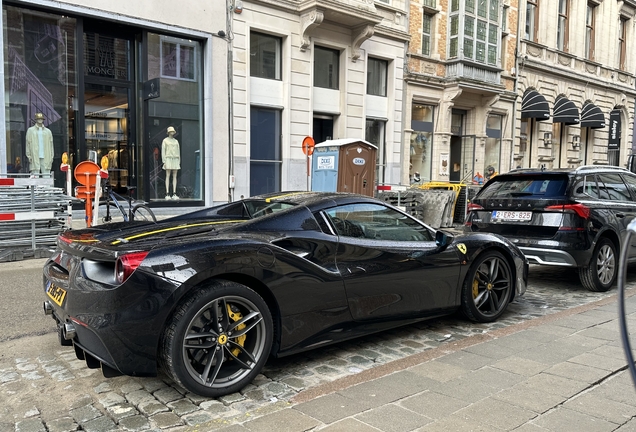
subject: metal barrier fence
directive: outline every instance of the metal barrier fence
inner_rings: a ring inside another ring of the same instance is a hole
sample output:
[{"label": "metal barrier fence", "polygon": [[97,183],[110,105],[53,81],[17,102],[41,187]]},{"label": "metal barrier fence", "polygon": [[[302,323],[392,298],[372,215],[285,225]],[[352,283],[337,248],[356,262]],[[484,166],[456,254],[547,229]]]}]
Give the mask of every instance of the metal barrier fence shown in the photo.
[{"label": "metal barrier fence", "polygon": [[32,178],[28,175],[12,174],[8,175],[0,174],[0,261],[13,261],[31,257],[36,258],[48,257],[52,252],[58,233],[70,227],[72,216],[71,202],[73,198],[65,194],[63,189],[53,187],[53,178]]}]

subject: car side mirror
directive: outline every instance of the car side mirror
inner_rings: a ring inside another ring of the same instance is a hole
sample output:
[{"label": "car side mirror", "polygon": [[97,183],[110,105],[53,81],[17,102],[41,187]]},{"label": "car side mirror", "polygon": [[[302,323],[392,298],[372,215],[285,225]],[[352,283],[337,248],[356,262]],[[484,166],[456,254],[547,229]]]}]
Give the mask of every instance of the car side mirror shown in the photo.
[{"label": "car side mirror", "polygon": [[436,230],[435,241],[438,248],[443,249],[447,247],[454,240],[454,236],[450,233],[439,230],[437,232]]}]

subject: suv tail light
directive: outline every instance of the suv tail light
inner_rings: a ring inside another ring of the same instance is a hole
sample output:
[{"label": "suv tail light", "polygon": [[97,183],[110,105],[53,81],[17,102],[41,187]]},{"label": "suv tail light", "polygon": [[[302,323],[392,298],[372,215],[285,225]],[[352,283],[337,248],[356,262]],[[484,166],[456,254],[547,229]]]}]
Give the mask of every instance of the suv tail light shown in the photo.
[{"label": "suv tail light", "polygon": [[567,204],[565,205],[554,205],[545,207],[545,210],[551,211],[569,212],[573,212],[582,218],[585,219],[589,218],[590,214],[590,208],[582,204]]},{"label": "suv tail light", "polygon": [[467,213],[474,210],[484,210],[483,206],[482,206],[478,204],[470,203],[468,203],[467,208]]},{"label": "suv tail light", "polygon": [[[590,215],[590,208],[582,204],[567,204],[565,205],[557,205],[547,206],[544,210],[551,211],[556,211],[564,213],[574,213],[584,220],[588,219]],[[576,221],[574,225],[563,225],[559,227],[559,231],[585,231],[585,226],[577,226]],[[564,223],[565,221],[568,219],[564,219]]]},{"label": "suv tail light", "polygon": [[[483,206],[469,202],[467,206],[466,214],[468,215],[471,211],[484,210]],[[467,228],[472,226],[472,222],[469,218],[467,216],[464,224]]]},{"label": "suv tail light", "polygon": [[140,252],[135,252],[126,254],[119,257],[116,262],[115,269],[115,275],[116,281],[120,284],[126,281],[134,271],[138,268],[141,263],[149,253],[148,251],[142,251]]}]

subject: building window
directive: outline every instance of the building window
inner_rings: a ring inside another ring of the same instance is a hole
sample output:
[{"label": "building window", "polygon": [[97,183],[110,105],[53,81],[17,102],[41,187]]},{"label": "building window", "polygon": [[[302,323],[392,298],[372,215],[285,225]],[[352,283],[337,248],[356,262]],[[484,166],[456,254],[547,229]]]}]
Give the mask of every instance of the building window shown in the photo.
[{"label": "building window", "polygon": [[509,32],[509,27],[507,21],[508,21],[509,5],[504,5],[502,9],[502,18],[501,27],[502,33],[508,34]]},{"label": "building window", "polygon": [[595,31],[594,27],[595,23],[595,11],[596,5],[588,3],[587,7],[586,18],[585,50],[585,55],[588,60],[594,60],[594,54],[595,46],[594,48]]},{"label": "building window", "polygon": [[282,43],[281,38],[256,32],[251,32],[250,37],[250,76],[255,77],[279,80],[281,79],[281,49]]},{"label": "building window", "polygon": [[[468,1],[461,5],[465,9],[450,13],[450,35],[449,58],[459,57],[460,53],[464,58],[492,65],[498,65],[498,54],[500,43],[499,0],[479,0],[476,8],[474,2]],[[462,15],[463,15],[463,30],[460,25]],[[461,53],[458,48],[461,40]]]},{"label": "building window", "polygon": [[195,80],[195,70],[196,61],[195,57],[196,49],[196,44],[179,39],[161,36],[161,77],[193,81]]},{"label": "building window", "polygon": [[422,54],[426,56],[431,56],[431,47],[432,29],[433,15],[426,13],[424,13],[422,23],[423,23],[422,28]]},{"label": "building window", "polygon": [[423,6],[430,8],[436,8],[436,0],[423,0]]},{"label": "building window", "polygon": [[411,184],[415,184],[424,183],[431,180],[432,156],[432,151],[434,124],[434,106],[415,103],[412,105],[411,118],[410,155],[409,175]]},{"label": "building window", "polygon": [[377,119],[366,119],[365,140],[373,144],[377,147],[376,158],[376,180],[377,184],[383,184],[385,180],[385,121]]},{"label": "building window", "polygon": [[336,50],[315,46],[314,49],[314,86],[324,88],[337,90],[339,87],[339,59],[340,53]]},{"label": "building window", "polygon": [[280,191],[281,185],[281,168],[282,164],[281,153],[281,110],[256,107],[251,107],[250,114],[250,192],[251,196]]},{"label": "building window", "polygon": [[539,5],[539,0],[527,0],[526,11],[525,39],[536,42],[538,41]]},{"label": "building window", "polygon": [[568,24],[569,4],[569,0],[559,0],[558,22],[557,25],[557,49],[561,51],[568,51],[569,35]]},{"label": "building window", "polygon": [[388,61],[370,58],[368,59],[367,84],[367,94],[387,97],[387,77]]},{"label": "building window", "polygon": [[489,180],[494,174],[500,172],[500,163],[502,132],[503,116],[492,114],[488,116],[486,126],[486,134],[485,151],[483,173],[485,181]]},{"label": "building window", "polygon": [[627,34],[626,32],[628,23],[628,19],[624,17],[621,17],[619,23],[619,33],[618,54],[618,65],[621,70],[626,70],[626,50],[627,40],[626,42]]}]

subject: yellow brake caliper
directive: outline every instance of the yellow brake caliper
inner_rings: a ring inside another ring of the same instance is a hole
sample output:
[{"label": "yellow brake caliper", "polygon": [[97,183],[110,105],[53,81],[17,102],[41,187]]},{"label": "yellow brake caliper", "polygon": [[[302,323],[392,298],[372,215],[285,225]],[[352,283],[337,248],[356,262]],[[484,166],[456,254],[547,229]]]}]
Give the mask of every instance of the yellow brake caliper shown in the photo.
[{"label": "yellow brake caliper", "polygon": [[[242,319],[242,314],[238,311],[234,312],[229,304],[227,306],[228,315],[232,321],[236,322]],[[242,347],[243,347],[246,338],[246,334],[243,335],[236,338],[236,343]],[[231,351],[234,356],[238,356],[241,351],[238,347]],[[236,327],[235,331],[236,330],[243,330],[246,326],[245,324],[241,324]]]},{"label": "yellow brake caliper", "polygon": [[473,298],[476,299],[479,293],[478,288],[478,286],[479,284],[477,279],[474,279],[472,287],[472,290]]}]

